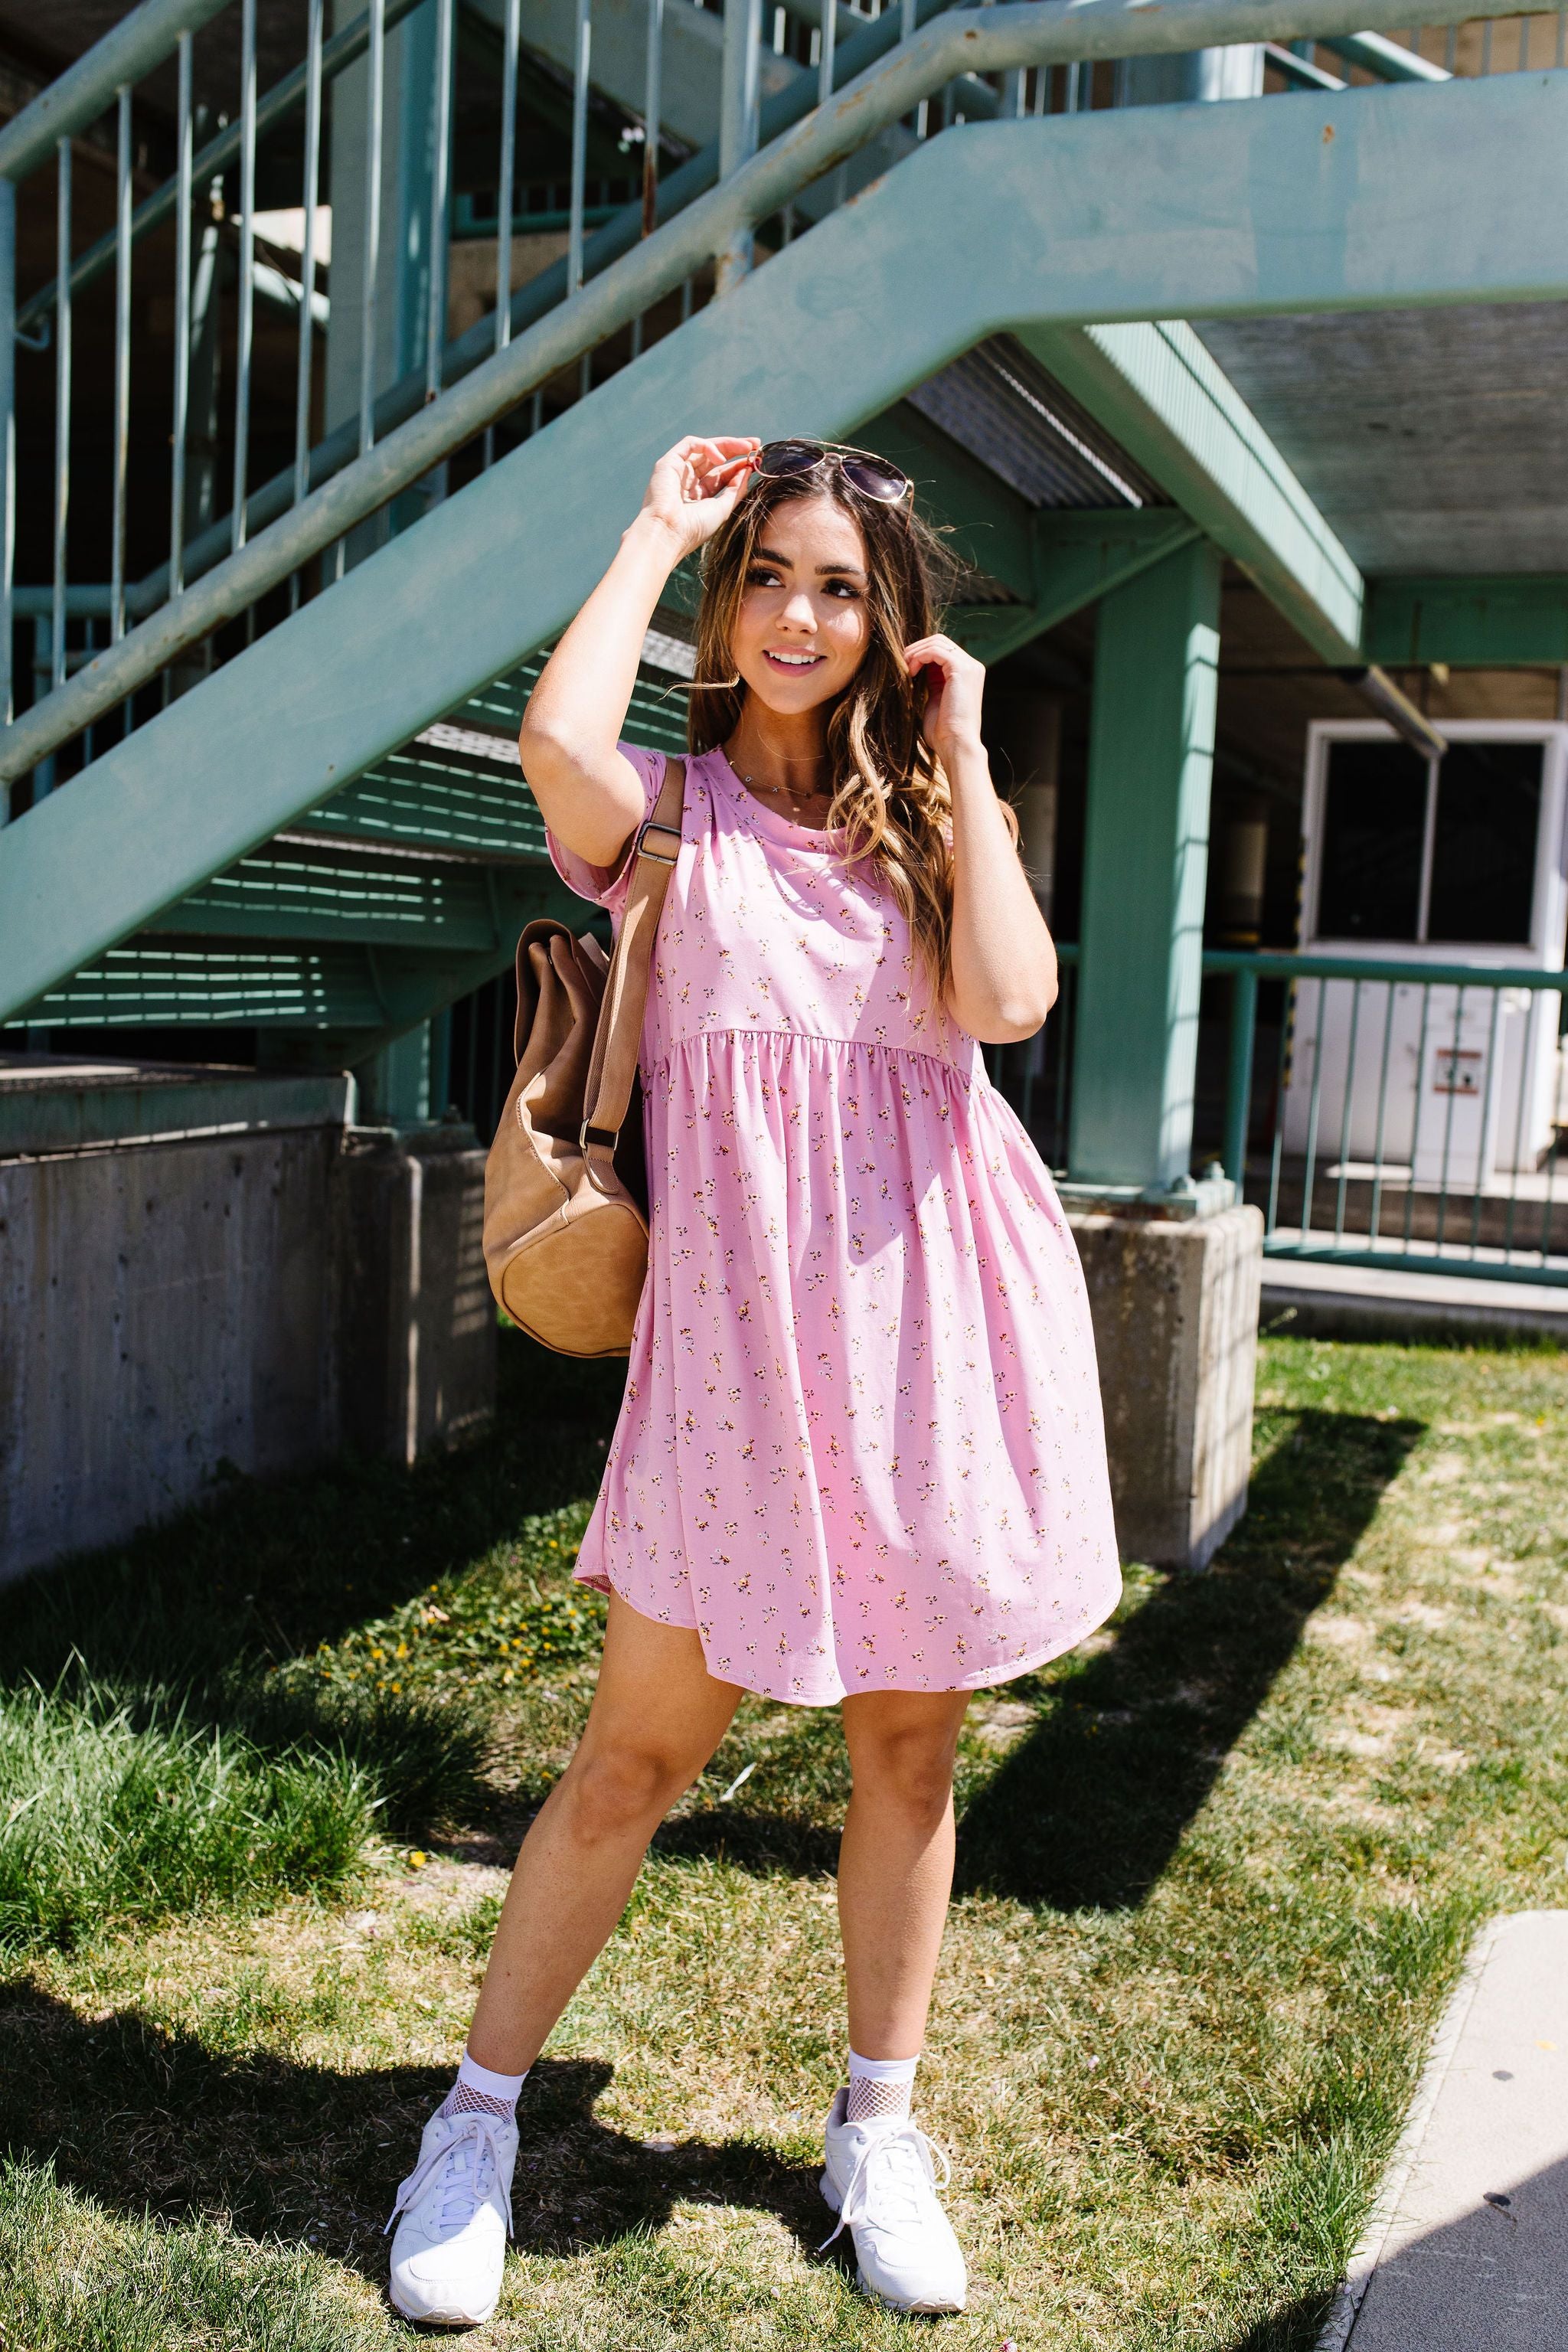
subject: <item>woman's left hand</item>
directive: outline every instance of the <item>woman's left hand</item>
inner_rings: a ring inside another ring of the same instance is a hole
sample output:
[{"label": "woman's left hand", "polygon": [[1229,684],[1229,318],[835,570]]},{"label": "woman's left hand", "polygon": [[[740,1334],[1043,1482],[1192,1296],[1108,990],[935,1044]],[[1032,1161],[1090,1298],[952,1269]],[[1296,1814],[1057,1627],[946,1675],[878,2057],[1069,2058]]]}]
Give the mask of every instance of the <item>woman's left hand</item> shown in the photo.
[{"label": "woman's left hand", "polygon": [[923,670],[931,672],[921,730],[930,747],[940,758],[946,749],[979,746],[981,740],[981,711],[985,673],[984,665],[944,635],[932,635],[906,646],[903,657],[911,678]]}]

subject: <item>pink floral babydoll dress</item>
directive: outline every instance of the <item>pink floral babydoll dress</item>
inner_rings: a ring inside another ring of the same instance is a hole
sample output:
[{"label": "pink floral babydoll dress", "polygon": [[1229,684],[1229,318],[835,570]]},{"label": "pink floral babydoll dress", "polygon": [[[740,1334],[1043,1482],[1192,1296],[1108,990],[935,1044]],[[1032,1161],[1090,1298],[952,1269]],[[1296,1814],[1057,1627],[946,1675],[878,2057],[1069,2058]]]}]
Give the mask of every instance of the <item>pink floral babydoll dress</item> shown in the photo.
[{"label": "pink floral babydoll dress", "polygon": [[[778,1700],[821,1706],[861,1691],[971,1689],[1016,1676],[1075,1645],[1112,1611],[1121,1590],[1092,1335],[1079,1261],[1049,1180],[1017,1117],[988,1082],[980,1049],[935,1001],[901,913],[867,868],[847,869],[830,837],[765,809],[716,750],[688,760],[682,847],[662,911],[642,1045],[651,1213],[650,1269],[636,1324],[624,1403],[575,1574],[656,1621],[698,1630],[711,1675]],[[630,878],[594,867],[551,841],[562,877],[618,917]],[[654,804],[661,757],[622,744]]]}]

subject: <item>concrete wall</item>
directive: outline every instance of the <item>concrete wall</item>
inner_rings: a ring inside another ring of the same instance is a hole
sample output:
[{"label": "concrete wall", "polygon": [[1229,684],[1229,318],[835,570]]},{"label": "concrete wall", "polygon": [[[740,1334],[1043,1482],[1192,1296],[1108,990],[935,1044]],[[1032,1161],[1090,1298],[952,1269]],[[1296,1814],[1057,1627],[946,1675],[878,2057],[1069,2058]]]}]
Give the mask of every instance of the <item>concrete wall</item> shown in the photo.
[{"label": "concrete wall", "polygon": [[262,1477],[300,1468],[346,1445],[404,1461],[480,1426],[494,1406],[495,1328],[479,1245],[483,1159],[467,1129],[395,1138],[349,1127],[349,1081],[15,1064],[0,1067],[0,1580],[75,1550],[107,1543],[212,1493],[227,1467]]},{"label": "concrete wall", "polygon": [[339,1185],[341,1297],[355,1377],[343,1390],[340,1409],[343,1441],[359,1452],[384,1454],[408,1464],[435,1444],[452,1442],[483,1424],[494,1409],[497,1318],[482,1254],[484,1152],[474,1146],[471,1129],[437,1128],[402,1138],[351,1138]]}]

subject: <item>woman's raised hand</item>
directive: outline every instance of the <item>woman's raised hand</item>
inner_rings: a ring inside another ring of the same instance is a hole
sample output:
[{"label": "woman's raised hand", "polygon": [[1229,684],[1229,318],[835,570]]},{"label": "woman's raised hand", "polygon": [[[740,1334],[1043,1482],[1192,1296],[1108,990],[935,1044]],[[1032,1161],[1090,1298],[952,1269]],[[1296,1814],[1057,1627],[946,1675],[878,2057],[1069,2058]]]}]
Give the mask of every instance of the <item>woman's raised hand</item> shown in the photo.
[{"label": "woman's raised hand", "polygon": [[763,445],[756,436],[703,437],[688,435],[657,462],[642,502],[641,516],[664,525],[677,540],[682,557],[704,544],[731,515],[752,476],[751,459]]},{"label": "woman's raised hand", "polygon": [[921,727],[927,742],[940,758],[952,750],[979,746],[981,740],[981,709],[985,673],[984,665],[944,635],[932,635],[904,648],[906,668],[912,678],[924,670],[931,672]]}]

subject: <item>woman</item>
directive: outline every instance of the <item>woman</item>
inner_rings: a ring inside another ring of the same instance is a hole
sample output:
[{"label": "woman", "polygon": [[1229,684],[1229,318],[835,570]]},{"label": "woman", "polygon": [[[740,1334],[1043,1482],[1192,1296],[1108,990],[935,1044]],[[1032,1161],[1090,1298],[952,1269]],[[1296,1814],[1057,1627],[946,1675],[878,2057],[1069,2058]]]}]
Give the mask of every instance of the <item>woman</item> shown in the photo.
[{"label": "woman", "polygon": [[848,2080],[827,2116],[823,2195],[853,2233],[862,2287],[903,2311],[962,2310],[966,2271],[910,2105],[952,1883],[953,1755],[970,1692],[1035,1669],[1104,1621],[1120,1591],[1090,1328],[1077,1256],[1044,1167],[985,1074],[978,1045],[1032,1035],[1056,996],[1056,961],[980,740],[982,667],[933,627],[931,536],[914,515],[908,480],[876,457],[808,443],[686,437],[660,461],[613,564],[550,658],[523,719],[520,753],[564,879],[617,914],[629,884],[631,841],[658,799],[664,761],[619,740],[645,634],[678,563],[706,546],[680,851],[662,911],[642,1050],[653,1211],[649,1264],[621,1416],[576,1573],[611,1596],[603,1664],[583,1740],[522,1843],[459,2073],[399,2194],[392,2297],[406,2315],[458,2325],[488,2318],[500,2293],[521,2080],[622,1912],[653,1830],[709,1762],[743,1692],[841,1710],[853,1775],[837,1883],[847,1979]]}]

